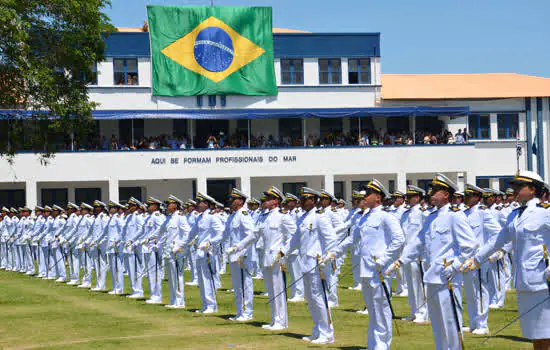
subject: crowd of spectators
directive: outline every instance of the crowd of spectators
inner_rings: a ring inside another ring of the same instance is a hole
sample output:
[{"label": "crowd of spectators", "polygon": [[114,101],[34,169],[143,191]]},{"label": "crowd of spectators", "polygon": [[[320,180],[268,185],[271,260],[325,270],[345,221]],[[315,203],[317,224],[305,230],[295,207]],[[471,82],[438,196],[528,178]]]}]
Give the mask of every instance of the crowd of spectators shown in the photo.
[{"label": "crowd of spectators", "polygon": [[[469,142],[469,136],[466,129],[461,129],[454,135],[448,130],[444,130],[438,133],[434,133],[427,131],[418,131],[414,134],[405,131],[397,132],[384,132],[381,128],[377,131],[363,130],[360,134],[354,133],[328,133],[322,137],[310,133],[305,140],[305,147],[374,146],[397,145],[454,144],[465,144]],[[249,148],[248,135],[238,134],[228,136],[221,132],[216,135],[211,135],[205,140],[192,140],[185,135],[179,137],[164,135],[156,137],[143,137],[133,142],[119,139],[113,134],[109,139],[104,136],[99,140],[82,143],[75,142],[73,150],[109,150],[113,151],[120,150],[171,150],[194,148],[205,148],[209,149],[222,148]],[[266,135],[262,133],[250,137],[250,148],[271,148],[304,147],[304,140],[300,137],[281,136],[277,137],[270,134]],[[59,149],[71,149],[70,144]]]}]

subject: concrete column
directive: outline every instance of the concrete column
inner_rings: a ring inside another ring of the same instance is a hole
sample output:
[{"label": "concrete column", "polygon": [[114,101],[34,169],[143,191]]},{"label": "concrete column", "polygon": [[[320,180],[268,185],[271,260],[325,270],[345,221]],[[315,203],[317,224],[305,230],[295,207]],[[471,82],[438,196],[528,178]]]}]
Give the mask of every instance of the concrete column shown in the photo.
[{"label": "concrete column", "polygon": [[325,174],[324,179],[324,185],[323,189],[324,189],[330,193],[332,193],[333,195],[334,189],[334,175],[332,174]]},{"label": "concrete column", "polygon": [[458,172],[457,175],[456,179],[456,183],[459,189],[459,191],[464,191],[465,186],[466,182],[465,177],[465,173],[463,172]]},{"label": "concrete column", "polygon": [[27,180],[26,183],[25,193],[26,197],[26,205],[29,209],[33,210],[36,205],[38,204],[37,201],[37,185],[36,181],[32,180]]},{"label": "concrete column", "polygon": [[345,199],[348,203],[347,207],[351,207],[352,195],[353,191],[352,190],[352,181],[348,179],[349,180],[345,180]]},{"label": "concrete column", "polygon": [[73,184],[68,184],[67,188],[68,194],[68,201],[72,202],[78,205],[80,204],[75,203],[75,185]]},{"label": "concrete column", "polygon": [[248,196],[252,196],[251,189],[251,180],[249,176],[241,176],[240,180],[241,188],[240,187],[241,192],[242,192]]},{"label": "concrete column", "polygon": [[108,186],[108,199],[114,201],[118,202],[119,200],[119,183],[118,179],[109,179]]},{"label": "concrete column", "polygon": [[494,141],[498,140],[498,131],[497,114],[495,113],[490,113],[489,118],[490,118],[489,123],[490,121],[490,140]]},{"label": "concrete column", "polygon": [[348,74],[349,72],[348,59],[346,58],[342,58],[341,65],[342,81],[342,85],[348,85],[349,83],[349,78]]},{"label": "concrete column", "polygon": [[206,177],[198,177],[196,180],[197,188],[197,192],[206,193],[207,193],[207,181]]},{"label": "concrete column", "polygon": [[499,185],[499,179],[497,178],[491,178],[490,181],[490,186],[492,189],[496,189],[500,190]]},{"label": "concrete column", "polygon": [[404,193],[406,193],[407,188],[406,177],[406,173],[404,172],[398,172],[396,175],[396,190],[398,190]]}]

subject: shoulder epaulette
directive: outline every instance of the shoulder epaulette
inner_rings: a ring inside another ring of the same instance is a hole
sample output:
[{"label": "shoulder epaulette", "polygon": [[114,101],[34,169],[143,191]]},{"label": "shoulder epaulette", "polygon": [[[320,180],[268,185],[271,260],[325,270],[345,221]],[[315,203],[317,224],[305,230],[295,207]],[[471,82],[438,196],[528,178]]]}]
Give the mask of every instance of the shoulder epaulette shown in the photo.
[{"label": "shoulder epaulette", "polygon": [[248,211],[242,211],[243,216],[244,215],[248,215]]},{"label": "shoulder epaulette", "polygon": [[213,210],[209,212],[210,215],[214,215],[215,213],[215,211]]},{"label": "shoulder epaulette", "polygon": [[500,211],[501,210],[504,208],[500,206],[496,207],[495,209]]},{"label": "shoulder epaulette", "polygon": [[337,209],[333,208],[332,209],[333,212],[337,212]]},{"label": "shoulder epaulette", "polygon": [[381,209],[387,212],[390,212],[390,208],[384,207],[386,208]]},{"label": "shoulder epaulette", "polygon": [[318,209],[317,212],[319,214],[323,214],[324,213],[324,209]]},{"label": "shoulder epaulette", "polygon": [[300,209],[296,209],[295,212],[295,213],[299,213],[300,211]]},{"label": "shoulder epaulette", "polygon": [[540,207],[545,208],[543,209],[548,209],[550,206],[550,204],[548,203],[538,203],[537,206]]},{"label": "shoulder epaulette", "polygon": [[287,211],[284,209],[280,208],[280,212],[283,214],[287,214]]},{"label": "shoulder epaulette", "polygon": [[423,212],[427,210],[427,209],[423,207],[422,206],[419,210]]},{"label": "shoulder epaulette", "polygon": [[410,209],[411,208],[410,205],[405,205],[405,209]]},{"label": "shoulder epaulette", "polygon": [[160,216],[160,213],[158,212],[155,213],[156,216]]},{"label": "shoulder epaulette", "polygon": [[450,210],[456,212],[462,211],[461,210],[461,209],[457,207],[450,207]]},{"label": "shoulder epaulette", "polygon": [[479,208],[479,209],[483,210],[487,210],[488,208],[488,207],[484,205],[480,205]]}]

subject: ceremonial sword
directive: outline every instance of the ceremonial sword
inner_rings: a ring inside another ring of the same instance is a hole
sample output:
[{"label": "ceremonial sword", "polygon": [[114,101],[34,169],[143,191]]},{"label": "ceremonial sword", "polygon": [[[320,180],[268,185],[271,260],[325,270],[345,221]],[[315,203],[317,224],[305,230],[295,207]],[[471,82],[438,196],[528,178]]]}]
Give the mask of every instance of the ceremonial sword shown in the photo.
[{"label": "ceremonial sword", "polygon": [[[379,271],[379,280],[380,278],[382,288],[384,292],[389,305],[392,317],[396,330],[397,335],[400,336],[400,332],[398,326],[398,325],[395,319],[395,315],[393,307],[391,301],[391,295],[385,283],[385,280],[381,271]],[[376,262],[377,258],[376,256],[373,256],[374,261]]]},{"label": "ceremonial sword", "polygon": [[[450,296],[452,305],[453,313],[455,321],[460,344],[462,350],[465,350],[465,347],[463,338],[462,334],[461,323],[459,322],[459,318],[457,309],[457,305],[454,294],[454,288],[452,284],[451,279],[447,279],[447,284],[449,291]],[[449,262],[444,258],[444,268],[446,268],[451,265],[452,265],[453,261]]]},{"label": "ceremonial sword", "polygon": [[[330,307],[328,303],[327,288],[326,280],[322,270],[324,266],[320,266],[319,271],[322,286],[323,294],[323,299],[325,306],[325,307],[327,314],[328,324],[332,326],[332,319]],[[319,263],[320,259],[320,257],[318,254],[317,259]]]}]

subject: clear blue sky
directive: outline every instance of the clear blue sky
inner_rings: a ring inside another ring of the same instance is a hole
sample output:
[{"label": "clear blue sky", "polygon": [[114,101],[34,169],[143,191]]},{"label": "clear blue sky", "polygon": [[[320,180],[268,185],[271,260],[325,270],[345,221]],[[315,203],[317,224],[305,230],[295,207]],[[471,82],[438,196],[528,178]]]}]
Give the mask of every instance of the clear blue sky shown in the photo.
[{"label": "clear blue sky", "polygon": [[[471,73],[508,72],[550,77],[550,0],[380,0],[213,0],[216,6],[273,6],[274,26],[318,32],[381,32],[382,73]],[[146,4],[177,5],[209,5],[211,0],[113,0],[112,8],[105,10],[116,27],[140,26],[146,18]]]}]

